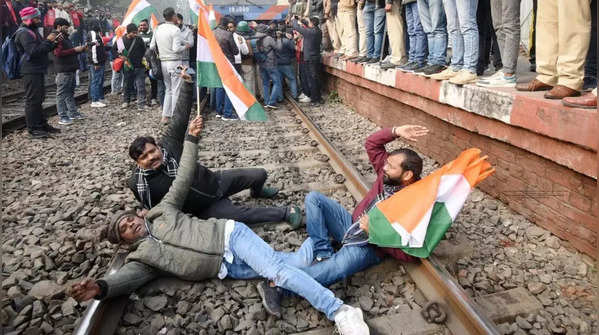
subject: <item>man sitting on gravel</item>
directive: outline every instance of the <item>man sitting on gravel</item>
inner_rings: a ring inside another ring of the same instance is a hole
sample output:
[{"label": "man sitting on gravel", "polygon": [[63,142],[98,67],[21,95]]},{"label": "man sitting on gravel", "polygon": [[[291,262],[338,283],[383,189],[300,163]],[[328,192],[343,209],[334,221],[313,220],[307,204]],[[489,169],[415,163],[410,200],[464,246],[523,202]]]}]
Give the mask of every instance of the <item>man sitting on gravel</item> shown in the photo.
[{"label": "man sitting on gravel", "polygon": [[70,294],[78,301],[86,301],[93,298],[103,299],[131,293],[149,281],[162,275],[173,275],[183,280],[198,281],[211,278],[225,278],[244,279],[257,273],[273,281],[278,285],[307,299],[313,306],[335,322],[341,334],[370,334],[360,309],[346,305],[329,290],[292,264],[302,253],[293,254],[276,252],[265,242],[244,224],[233,220],[201,219],[184,214],[181,210],[196,177],[198,149],[197,144],[203,120],[199,117],[191,122],[176,177],[170,189],[159,204],[140,216],[133,211],[117,212],[112,218],[102,235],[115,244],[123,243],[136,248],[127,257],[125,265],[116,272],[98,280],[86,279],[72,286]]},{"label": "man sitting on gravel", "polygon": [[[205,219],[212,217],[231,219],[249,224],[264,222],[277,222],[286,221],[295,229],[301,224],[302,216],[300,208],[296,206],[291,208],[277,207],[265,207],[253,208],[234,205],[228,197],[241,191],[250,188],[252,197],[259,198],[272,198],[279,192],[276,188],[263,187],[267,177],[267,172],[263,169],[234,169],[215,172],[197,163],[196,174],[190,192],[183,206],[183,212]],[[183,142],[192,107],[194,84],[190,81],[184,80],[178,100],[173,119],[161,140],[157,143],[153,137],[147,136],[136,138],[129,147],[129,155],[138,165],[128,182],[128,186],[145,208],[149,209],[160,202],[168,191],[176,175],[183,146]],[[181,75],[189,77],[183,70]]]},{"label": "man sitting on gravel", "polygon": [[[400,137],[409,140],[413,140],[428,133],[427,128],[421,126],[405,125],[399,127],[385,128],[369,136],[365,145],[370,161],[377,174],[377,179],[367,194],[357,206],[352,215],[338,202],[318,192],[311,192],[306,196],[305,203],[307,230],[311,243],[305,248],[312,248],[308,253],[314,255],[316,262],[301,269],[322,285],[328,286],[353,274],[380,263],[386,254],[402,261],[415,261],[414,257],[408,255],[399,249],[391,248],[379,248],[368,244],[367,226],[368,220],[367,212],[377,203],[389,197],[406,186],[419,180],[423,165],[422,160],[415,151],[405,148],[387,152],[384,145]],[[277,316],[280,312],[280,302],[281,292],[271,285],[260,283],[264,292],[263,303],[269,313]],[[331,238],[342,245],[336,253],[331,244]]]}]

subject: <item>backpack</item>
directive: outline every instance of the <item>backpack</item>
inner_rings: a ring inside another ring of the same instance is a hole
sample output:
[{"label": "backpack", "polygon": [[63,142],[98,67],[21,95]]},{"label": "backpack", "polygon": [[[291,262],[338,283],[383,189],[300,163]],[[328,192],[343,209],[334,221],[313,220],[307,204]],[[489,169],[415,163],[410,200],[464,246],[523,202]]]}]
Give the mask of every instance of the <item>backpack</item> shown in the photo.
[{"label": "backpack", "polygon": [[268,57],[267,55],[268,53],[264,51],[263,42],[263,41],[266,36],[264,36],[257,39],[252,39],[250,42],[252,49],[252,51],[255,61],[259,64],[265,63]]},{"label": "backpack", "polygon": [[161,61],[158,53],[157,46],[155,50],[148,48],[144,56],[148,65],[150,69],[149,73],[151,78],[158,80],[163,80],[163,74],[162,72]]},{"label": "backpack", "polygon": [[24,60],[29,60],[29,55],[22,51],[17,47],[15,39],[16,35],[23,30],[27,30],[31,34],[37,39],[37,35],[26,28],[21,27],[12,35],[7,37],[3,43],[0,53],[0,61],[2,68],[6,75],[9,80],[13,80],[22,78],[20,71],[21,65]]}]

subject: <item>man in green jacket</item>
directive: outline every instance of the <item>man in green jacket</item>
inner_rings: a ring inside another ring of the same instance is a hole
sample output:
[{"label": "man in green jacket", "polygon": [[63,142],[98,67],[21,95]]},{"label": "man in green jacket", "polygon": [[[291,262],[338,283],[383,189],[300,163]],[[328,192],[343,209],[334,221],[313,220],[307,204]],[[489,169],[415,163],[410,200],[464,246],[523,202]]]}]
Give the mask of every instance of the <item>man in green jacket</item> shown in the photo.
[{"label": "man in green jacket", "polygon": [[[78,301],[86,301],[93,298],[102,299],[131,293],[149,281],[166,273],[184,280],[195,281],[211,278],[249,279],[259,276],[269,279],[279,286],[306,298],[313,306],[335,322],[341,334],[369,334],[360,309],[346,305],[328,289],[322,286],[299,268],[310,263],[314,259],[308,242],[297,253],[284,253],[275,251],[244,224],[233,220],[215,219],[203,220],[183,213],[182,208],[196,171],[198,149],[197,144],[202,125],[202,119],[198,117],[191,122],[176,177],[170,189],[159,204],[141,215],[132,211],[119,212],[114,215],[102,235],[115,244],[126,244],[136,248],[127,256],[125,265],[116,272],[97,280],[87,279],[72,286],[71,295]],[[264,300],[264,291],[259,284],[259,292]]]}]

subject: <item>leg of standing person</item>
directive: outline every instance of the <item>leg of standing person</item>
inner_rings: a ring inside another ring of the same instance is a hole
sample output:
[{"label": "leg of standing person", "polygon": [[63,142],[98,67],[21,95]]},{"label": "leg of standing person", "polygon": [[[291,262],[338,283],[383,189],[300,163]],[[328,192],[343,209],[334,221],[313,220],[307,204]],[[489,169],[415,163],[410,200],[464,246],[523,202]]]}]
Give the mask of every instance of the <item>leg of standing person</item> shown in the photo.
[{"label": "leg of standing person", "polygon": [[162,112],[162,121],[165,122],[173,115],[172,113],[173,107],[175,104],[173,97],[175,84],[174,79],[176,76],[175,71],[177,66],[180,62],[172,61],[163,61],[161,64],[162,68],[164,87],[165,85],[165,95]]},{"label": "leg of standing person", "polygon": [[242,67],[242,75],[244,83],[244,85],[252,96],[256,97],[256,93],[255,68],[252,64],[243,64]]},{"label": "leg of standing person", "polygon": [[386,13],[387,24],[387,28],[389,39],[389,45],[391,53],[390,63],[395,66],[402,65],[407,61],[406,46],[404,27],[404,21],[402,15],[401,1],[393,1],[391,8],[391,10]]},{"label": "leg of standing person", "polygon": [[104,82],[105,66],[101,65],[97,71],[97,86],[99,102],[100,101],[104,103],[105,99],[104,88]]},{"label": "leg of standing person", "polygon": [[145,79],[146,77],[144,68],[134,68],[135,78],[135,82],[137,98],[137,106],[139,110],[143,110],[146,104],[146,90]]},{"label": "leg of standing person", "polygon": [[533,5],[532,18],[530,26],[529,43],[529,60],[530,66],[529,68],[531,72],[536,72],[536,29],[537,13],[538,5],[537,0],[533,0]]},{"label": "leg of standing person", "polygon": [[366,57],[370,58],[370,59],[374,58],[374,45],[375,41],[374,32],[374,18],[375,6],[376,6],[375,2],[371,2],[367,1],[364,6],[362,13],[363,19],[364,33],[366,40]]},{"label": "leg of standing person", "polygon": [[416,63],[422,65],[426,64],[427,48],[427,39],[421,24],[417,2],[413,2],[407,6],[412,9],[410,14],[412,17],[414,28],[415,41],[411,44],[411,48],[414,49],[414,57]]},{"label": "leg of standing person", "polygon": [[322,71],[321,66],[320,60],[316,60],[312,61],[306,62],[307,66],[308,77],[310,81],[310,98],[313,104],[318,104],[322,103],[321,92],[320,72]]},{"label": "leg of standing person", "polygon": [[343,26],[343,32],[342,39],[345,52],[345,57],[348,58],[358,56],[358,43],[357,30],[355,8],[338,8],[338,15],[340,19]]},{"label": "leg of standing person", "polygon": [[597,0],[591,0],[591,35],[589,47],[585,63],[584,73],[583,90],[589,90],[597,87]]},{"label": "leg of standing person", "polygon": [[129,105],[131,101],[131,99],[134,94],[135,73],[134,69],[132,69],[127,71],[123,70],[124,81],[123,94],[123,103],[121,107],[126,109]]},{"label": "leg of standing person", "polygon": [[305,61],[301,61],[298,66],[299,67],[299,71],[300,83],[302,88],[303,94],[310,98],[311,92],[311,85],[310,79],[308,73],[308,66],[306,62]]},{"label": "leg of standing person", "polygon": [[537,74],[536,79],[541,82],[547,85],[554,86],[557,84],[558,76],[556,67],[559,53],[558,30],[558,0],[544,0],[539,3],[537,12],[536,37],[537,41],[542,41],[542,43],[536,44],[536,70]]},{"label": "leg of standing person", "polygon": [[382,46],[384,35],[386,17],[386,13],[384,8],[376,8],[374,12],[374,44],[373,59],[379,60],[380,58]]},{"label": "leg of standing person", "polygon": [[292,97],[292,98],[297,99],[298,95],[298,91],[297,80],[295,73],[295,71],[293,65],[289,64],[290,65],[283,65],[283,69],[281,73],[286,77],[288,82],[290,93]]},{"label": "leg of standing person", "polygon": [[335,17],[329,17],[326,21],[326,25],[328,29],[329,37],[331,41],[331,45],[334,53],[339,53],[339,52],[341,45],[340,38],[337,31]]},{"label": "leg of standing person", "polygon": [[276,66],[268,68],[269,75],[272,81],[272,89],[269,101],[271,102],[267,105],[273,106],[275,106],[278,104],[278,100],[279,96],[282,96],[282,82],[281,75],[279,71]]},{"label": "leg of standing person", "polygon": [[477,22],[479,29],[479,57],[477,65],[477,75],[482,76],[488,67],[490,61],[491,45],[492,45],[491,30],[493,29],[490,4],[490,0],[479,0],[477,11]]},{"label": "leg of standing person", "polygon": [[225,90],[223,89],[224,94],[222,95],[224,96],[223,103],[223,107],[222,112],[223,110],[223,115],[222,115],[224,120],[233,120],[238,119],[237,115],[235,114],[234,113],[234,109],[232,103]]},{"label": "leg of standing person", "polygon": [[68,86],[70,85],[70,81],[67,80],[67,73],[57,73],[55,78],[56,88],[56,107],[59,118],[58,124],[63,125],[68,125],[73,123],[70,117],[69,117],[67,104],[66,100],[68,92]]},{"label": "leg of standing person", "polygon": [[461,85],[471,83],[476,81],[478,77],[476,73],[477,69],[478,57],[479,38],[478,27],[476,21],[476,13],[478,0],[456,0],[454,3],[456,7],[458,27],[463,41],[462,54],[463,54],[462,58],[463,62],[462,69],[459,74],[449,80],[450,83]]},{"label": "leg of standing person", "polygon": [[85,116],[80,112],[79,112],[77,104],[75,98],[75,94],[76,82],[75,73],[72,73],[71,78],[71,84],[69,88],[69,94],[66,101],[67,103],[67,108],[69,112],[69,117],[72,119],[77,120],[81,120],[85,119]]},{"label": "leg of standing person", "polygon": [[37,134],[46,133],[45,129],[45,119],[43,115],[42,106],[44,95],[44,74],[24,74],[23,78],[25,86],[25,114],[27,127],[30,134],[34,136]]},{"label": "leg of standing person", "polygon": [[366,57],[368,53],[367,42],[366,27],[363,14],[363,9],[360,9],[360,6],[356,5],[355,11],[356,13],[358,32],[358,57]]},{"label": "leg of standing person", "polygon": [[156,103],[157,105],[158,97],[158,85],[157,80],[153,79],[150,78],[150,86],[151,88],[149,106],[154,106]]},{"label": "leg of standing person", "polygon": [[225,114],[223,113],[225,98],[226,94],[225,93],[224,88],[214,88],[214,103],[213,101],[215,111],[217,115],[222,117]]}]

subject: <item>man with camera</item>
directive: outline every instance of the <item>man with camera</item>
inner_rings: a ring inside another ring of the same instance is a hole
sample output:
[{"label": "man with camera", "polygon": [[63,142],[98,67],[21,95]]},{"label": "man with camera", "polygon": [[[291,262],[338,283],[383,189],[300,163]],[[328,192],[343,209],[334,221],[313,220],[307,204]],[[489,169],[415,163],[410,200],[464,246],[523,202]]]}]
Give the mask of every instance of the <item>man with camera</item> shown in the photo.
[{"label": "man with camera", "polygon": [[54,33],[61,36],[54,50],[55,62],[54,66],[57,74],[55,81],[57,86],[56,99],[57,112],[59,116],[58,124],[63,125],[69,125],[73,123],[73,120],[81,120],[85,118],[77,109],[77,105],[74,97],[76,82],[76,72],[79,67],[78,55],[87,49],[86,45],[74,47],[71,41],[68,37],[68,32],[70,24],[65,18],[57,18],[54,23]]}]

